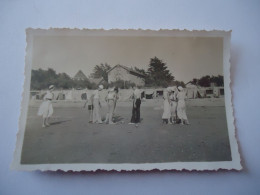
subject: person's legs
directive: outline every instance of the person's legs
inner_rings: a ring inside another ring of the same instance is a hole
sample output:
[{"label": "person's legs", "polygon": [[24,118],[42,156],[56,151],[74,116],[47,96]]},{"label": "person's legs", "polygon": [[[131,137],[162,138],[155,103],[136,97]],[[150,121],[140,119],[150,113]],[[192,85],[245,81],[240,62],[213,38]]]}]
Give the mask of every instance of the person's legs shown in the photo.
[{"label": "person's legs", "polygon": [[93,104],[94,108],[93,109],[93,123],[96,123],[98,120],[97,110],[99,106],[98,103],[99,102],[95,99],[94,98]]},{"label": "person's legs", "polygon": [[131,123],[135,123],[136,115],[136,108],[134,107],[134,103],[133,101],[132,115],[130,124]]},{"label": "person's legs", "polygon": [[109,101],[108,99],[107,106],[107,110],[106,117],[104,123],[108,123],[109,121],[109,112],[110,108]]},{"label": "person's legs", "polygon": [[141,100],[139,99],[137,99],[136,104],[136,116],[135,123],[140,123],[140,110]]},{"label": "person's legs", "polygon": [[93,120],[93,105],[88,105],[89,117],[89,122],[90,124]]},{"label": "person's legs", "polygon": [[114,124],[113,119],[112,121],[113,117],[114,103],[114,101],[113,100],[109,100],[109,111],[108,109],[109,113],[109,124]]},{"label": "person's legs", "polygon": [[47,122],[45,122],[46,126],[50,126],[50,125],[49,121],[50,117],[47,117],[45,121]]},{"label": "person's legs", "polygon": [[101,110],[99,104],[97,107],[97,117],[98,123],[102,123],[101,114]]},{"label": "person's legs", "polygon": [[44,116],[42,122],[42,127],[46,127],[45,121],[46,119]]}]

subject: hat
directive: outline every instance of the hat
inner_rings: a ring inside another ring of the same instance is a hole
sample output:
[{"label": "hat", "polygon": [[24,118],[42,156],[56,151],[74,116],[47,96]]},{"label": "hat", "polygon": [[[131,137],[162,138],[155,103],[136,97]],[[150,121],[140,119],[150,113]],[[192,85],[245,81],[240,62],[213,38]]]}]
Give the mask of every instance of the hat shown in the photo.
[{"label": "hat", "polygon": [[49,87],[50,91],[52,89],[54,89],[54,85],[50,85]]},{"label": "hat", "polygon": [[99,87],[98,88],[102,90],[104,88],[103,85],[99,85]]},{"label": "hat", "polygon": [[182,86],[178,86],[178,88],[181,92],[183,89],[183,87]]}]

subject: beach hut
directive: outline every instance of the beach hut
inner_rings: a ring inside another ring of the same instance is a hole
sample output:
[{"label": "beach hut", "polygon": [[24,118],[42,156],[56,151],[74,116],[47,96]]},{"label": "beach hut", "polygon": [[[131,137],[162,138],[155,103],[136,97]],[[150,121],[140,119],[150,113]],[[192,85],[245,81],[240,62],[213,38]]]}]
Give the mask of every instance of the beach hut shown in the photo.
[{"label": "beach hut", "polygon": [[145,98],[148,99],[153,99],[155,96],[155,90],[153,89],[149,89],[145,90]]}]

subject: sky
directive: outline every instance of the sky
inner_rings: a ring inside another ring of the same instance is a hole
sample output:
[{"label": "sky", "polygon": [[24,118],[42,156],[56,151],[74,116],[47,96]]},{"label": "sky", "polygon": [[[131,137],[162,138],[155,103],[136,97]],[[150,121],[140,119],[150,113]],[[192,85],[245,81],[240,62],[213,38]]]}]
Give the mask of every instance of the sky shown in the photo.
[{"label": "sky", "polygon": [[115,36],[66,36],[35,36],[33,41],[32,66],[33,69],[45,69],[52,68],[58,73],[66,73],[72,77],[81,69],[87,77],[91,74],[94,66],[102,63],[106,63],[112,66],[119,64],[131,67],[135,67],[142,68],[147,70],[150,59],[156,56],[164,62],[176,80],[187,82],[195,78],[199,78],[206,75],[223,75],[223,42],[222,38],[214,37],[137,37]]}]

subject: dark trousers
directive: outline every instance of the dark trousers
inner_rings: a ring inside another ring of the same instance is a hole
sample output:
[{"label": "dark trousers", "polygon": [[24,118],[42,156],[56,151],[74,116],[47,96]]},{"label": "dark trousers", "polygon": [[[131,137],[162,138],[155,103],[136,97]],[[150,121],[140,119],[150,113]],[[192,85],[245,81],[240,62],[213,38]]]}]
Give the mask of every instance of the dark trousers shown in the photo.
[{"label": "dark trousers", "polygon": [[140,110],[141,100],[139,99],[137,99],[135,103],[135,107],[134,108],[134,103],[133,101],[133,105],[132,114],[131,123],[139,123],[140,121]]}]

